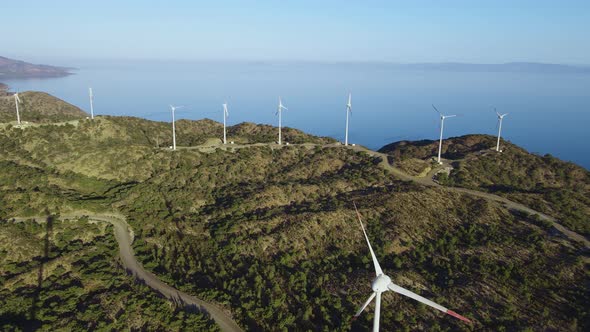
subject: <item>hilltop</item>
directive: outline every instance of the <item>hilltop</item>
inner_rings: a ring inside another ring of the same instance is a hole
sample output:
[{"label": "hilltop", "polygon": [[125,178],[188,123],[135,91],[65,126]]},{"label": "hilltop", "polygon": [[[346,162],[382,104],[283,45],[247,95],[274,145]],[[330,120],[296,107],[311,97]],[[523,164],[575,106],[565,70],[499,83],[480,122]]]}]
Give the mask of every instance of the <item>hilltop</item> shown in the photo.
[{"label": "hilltop", "polygon": [[37,64],[33,64],[0,56],[0,80],[8,78],[32,78],[55,77],[67,76],[72,74],[71,72],[72,68],[61,67]]},{"label": "hilltop", "polygon": [[[587,219],[590,214],[590,172],[584,168],[569,162],[562,161],[550,155],[542,156],[530,153],[524,149],[502,139],[501,144],[502,153],[495,152],[496,138],[488,135],[467,135],[443,140],[442,156],[452,169],[448,175],[441,173],[438,180],[445,185],[463,187],[498,194],[560,219],[565,225],[578,232],[590,236],[590,224]],[[416,142],[396,142],[378,150],[391,156],[394,164],[403,167],[410,164],[429,169],[431,164],[429,158],[437,154],[438,148],[438,141],[425,140]]]},{"label": "hilltop", "polygon": [[[19,110],[21,121],[36,123],[45,123],[62,122],[83,119],[89,116],[88,114],[77,107],[55,97],[43,92],[26,91],[18,94],[21,101],[19,106]],[[5,96],[0,94],[0,123],[5,122],[16,122],[16,114],[14,96],[6,92]]]},{"label": "hilltop", "polygon": [[[275,127],[245,123],[228,128],[233,145],[220,145],[222,124],[209,120],[177,122],[178,151],[170,151],[170,124],[129,117],[101,117],[61,125],[47,124],[22,128],[0,127],[0,218],[85,211],[89,213],[116,211],[125,215],[134,231],[134,250],[144,266],[173,287],[223,306],[245,330],[370,330],[373,305],[353,324],[350,319],[370,293],[370,282],[375,273],[351,203],[358,204],[380,263],[395,282],[473,319],[471,326],[394,294],[383,296],[382,330],[556,330],[581,331],[589,329],[588,248],[557,231],[550,223],[494,201],[407,179],[397,167],[394,173],[381,155],[359,147],[343,147],[331,139],[312,136],[291,128],[283,131],[289,146],[277,146]],[[56,257],[55,264],[65,268],[47,270],[41,290],[52,289],[33,302],[37,280],[24,278],[37,265],[22,263],[33,258],[0,246],[2,275],[0,317],[20,317],[25,321],[36,319],[49,328],[65,327],[69,316],[50,304],[65,298],[74,303],[72,295],[90,293],[96,282],[83,263],[96,264],[113,260],[112,240],[102,228],[76,221],[76,232],[61,231],[47,242],[58,247],[63,258]],[[92,306],[95,317],[83,316],[76,321],[104,320],[102,328],[122,328],[114,317],[122,313],[157,329],[154,319],[134,316],[138,306],[115,307],[110,298],[121,298],[120,287],[107,288],[103,280],[116,277],[117,284],[128,284],[115,264],[102,266],[98,286],[104,306]],[[445,157],[467,169],[470,158],[484,159],[489,136],[445,140]],[[431,168],[429,144],[407,142],[384,149],[394,166],[408,159]],[[182,315],[175,310],[160,310],[168,326],[183,326]],[[525,154],[503,142],[505,154],[493,156],[513,159],[515,169],[530,167],[509,153]],[[41,316],[32,317],[25,309],[32,302],[48,308]],[[8,238],[16,238],[19,226],[0,227]],[[70,283],[52,288],[71,267]],[[574,184],[557,175],[556,179],[568,192]],[[85,245],[80,257],[70,258],[81,240]],[[24,232],[18,246],[37,240]],[[482,183],[493,176],[491,171],[485,178],[470,177],[470,183]],[[539,179],[550,193],[555,181]],[[44,232],[29,225],[31,235]],[[83,295],[80,304],[96,301]],[[557,170],[561,161],[545,166]],[[190,316],[208,326],[200,316]],[[104,257],[91,258],[104,251]]]}]

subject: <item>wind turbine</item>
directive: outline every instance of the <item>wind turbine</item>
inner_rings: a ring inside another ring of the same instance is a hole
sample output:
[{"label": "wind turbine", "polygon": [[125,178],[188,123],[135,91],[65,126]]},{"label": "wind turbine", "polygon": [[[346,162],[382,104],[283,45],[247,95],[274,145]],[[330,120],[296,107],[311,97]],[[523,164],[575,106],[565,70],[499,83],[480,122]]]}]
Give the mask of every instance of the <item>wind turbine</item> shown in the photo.
[{"label": "wind turbine", "polygon": [[348,138],[349,120],[349,112],[351,115],[352,110],[351,99],[351,93],[349,93],[348,100],[348,102],[346,106],[346,122],[345,141],[345,146],[348,146]]},{"label": "wind turbine", "polygon": [[223,105],[222,103],[223,109],[223,123],[224,127],[223,138],[223,144],[227,144],[226,135],[226,120],[229,115],[227,107],[227,103],[226,101]]},{"label": "wind turbine", "polygon": [[22,124],[21,123],[19,111],[19,103],[21,103],[21,101],[19,97],[18,98],[18,93],[15,93],[14,95],[16,108],[17,122],[18,125]]},{"label": "wind turbine", "polygon": [[176,148],[176,144],[175,127],[175,110],[178,109],[185,107],[183,106],[176,106],[170,105],[170,106],[172,113],[172,124],[173,142],[173,149],[175,152]]},{"label": "wind turbine", "polygon": [[275,115],[278,115],[279,123],[279,129],[278,144],[281,145],[282,143],[282,135],[281,137],[282,131],[281,133],[282,127],[282,119],[281,114],[282,116],[282,110],[288,110],[287,108],[283,106],[282,101],[280,96],[279,98],[279,103],[277,111]]},{"label": "wind turbine", "polygon": [[498,122],[498,133],[496,151],[498,152],[502,152],[499,148],[501,133],[502,126],[502,122],[504,117],[510,113],[501,114],[497,112],[496,108],[494,108],[495,113],[497,114]]},{"label": "wind turbine", "polygon": [[376,278],[372,281],[372,285],[373,292],[368,299],[355,314],[354,318],[358,317],[370,303],[376,297],[375,315],[374,316],[373,332],[378,332],[379,330],[380,309],[381,301],[381,293],[388,291],[392,291],[411,298],[439,310],[454,317],[469,323],[472,321],[442,306],[423,297],[397,285],[391,281],[390,277],[384,274],[378,262],[362,223],[361,217],[355,203],[353,203],[363,233],[368,245],[373,262],[376,274]]},{"label": "wind turbine", "polygon": [[439,147],[437,163],[442,164],[441,159],[442,142],[443,136],[444,120],[447,118],[456,117],[456,115],[443,115],[433,104],[432,106],[437,113],[439,113],[441,122],[440,127],[440,136]]},{"label": "wind turbine", "polygon": [[93,106],[94,97],[92,88],[90,86],[89,91],[90,108],[91,114],[91,119],[94,119]]}]

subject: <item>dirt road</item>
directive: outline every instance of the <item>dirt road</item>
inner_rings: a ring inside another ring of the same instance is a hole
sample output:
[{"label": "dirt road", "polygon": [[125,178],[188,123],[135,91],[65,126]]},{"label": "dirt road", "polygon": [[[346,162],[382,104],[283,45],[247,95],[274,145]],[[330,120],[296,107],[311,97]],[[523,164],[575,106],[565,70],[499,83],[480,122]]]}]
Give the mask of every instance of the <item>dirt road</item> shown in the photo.
[{"label": "dirt road", "polygon": [[[134,254],[132,246],[133,238],[133,232],[122,215],[116,214],[94,214],[90,212],[77,212],[79,213],[62,214],[59,219],[71,219],[78,218],[85,215],[91,220],[111,223],[114,227],[114,234],[119,246],[120,257],[125,268],[133,274],[138,279],[142,281],[147,285],[161,294],[168,299],[177,303],[182,303],[188,306],[193,306],[202,312],[209,314],[215,321],[222,331],[237,332],[242,330],[234,321],[231,316],[218,306],[212,303],[206,302],[193,296],[178,290],[168,285],[160,280],[152,273],[144,269],[142,265],[138,262]],[[15,217],[14,220],[21,221],[31,219],[35,219],[39,221],[45,221],[47,217]]]}]

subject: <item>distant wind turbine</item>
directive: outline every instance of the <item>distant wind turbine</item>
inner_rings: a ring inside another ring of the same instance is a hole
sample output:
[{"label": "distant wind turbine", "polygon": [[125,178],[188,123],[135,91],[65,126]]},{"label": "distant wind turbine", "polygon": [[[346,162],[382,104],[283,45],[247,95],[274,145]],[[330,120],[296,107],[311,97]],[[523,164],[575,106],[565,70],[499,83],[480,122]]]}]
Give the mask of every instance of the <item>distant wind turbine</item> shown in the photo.
[{"label": "distant wind turbine", "polygon": [[346,122],[345,141],[345,146],[348,146],[348,139],[349,121],[349,112],[351,115],[352,110],[351,97],[351,93],[349,93],[348,100],[348,102],[346,106]]},{"label": "distant wind turbine", "polygon": [[357,318],[371,302],[375,297],[376,299],[375,312],[374,317],[373,332],[378,332],[379,330],[380,311],[381,301],[381,293],[388,291],[392,291],[411,298],[439,310],[456,318],[470,323],[470,320],[438,304],[393,283],[390,277],[384,274],[378,262],[362,223],[361,217],[355,203],[354,207],[365,238],[367,242],[374,265],[376,276],[371,285],[373,292],[368,299],[355,314],[354,318]]},{"label": "distant wind turbine", "polygon": [[497,142],[496,151],[501,152],[503,151],[499,149],[500,139],[501,135],[502,123],[504,117],[510,113],[501,114],[497,112],[496,108],[494,108],[495,113],[497,114],[498,122],[498,133]]},{"label": "distant wind turbine", "polygon": [[21,103],[21,101],[18,95],[18,93],[15,93],[14,95],[16,108],[17,122],[18,125],[22,124],[21,123],[19,111],[19,103]]},{"label": "distant wind turbine", "polygon": [[278,144],[281,145],[282,143],[282,110],[288,110],[287,108],[283,106],[282,101],[280,96],[279,98],[279,103],[277,111],[275,115],[278,115],[279,123],[279,128]]},{"label": "distant wind turbine", "polygon": [[93,105],[94,97],[92,88],[90,86],[89,91],[90,108],[91,114],[91,119],[94,119]]},{"label": "distant wind turbine", "polygon": [[227,144],[226,135],[226,120],[229,115],[227,107],[227,103],[226,101],[223,105],[222,103],[223,109],[223,124],[224,128],[223,137],[223,144]]},{"label": "distant wind turbine", "polygon": [[172,113],[172,125],[173,143],[173,149],[175,152],[176,148],[176,144],[175,127],[175,110],[178,109],[185,107],[183,106],[176,106],[170,105],[170,106]]},{"label": "distant wind turbine", "polygon": [[456,117],[456,115],[443,115],[433,104],[432,106],[434,109],[440,116],[441,123],[440,124],[440,136],[439,147],[437,163],[442,164],[441,159],[442,141],[443,137],[444,121],[447,118]]}]

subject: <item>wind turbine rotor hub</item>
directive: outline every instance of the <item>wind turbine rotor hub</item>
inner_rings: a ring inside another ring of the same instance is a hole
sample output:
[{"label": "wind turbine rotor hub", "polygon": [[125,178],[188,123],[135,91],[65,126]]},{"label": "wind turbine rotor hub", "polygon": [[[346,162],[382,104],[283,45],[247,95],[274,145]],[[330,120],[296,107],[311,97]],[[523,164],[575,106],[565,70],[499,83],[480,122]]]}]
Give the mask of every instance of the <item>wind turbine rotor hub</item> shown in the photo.
[{"label": "wind turbine rotor hub", "polygon": [[374,279],[371,286],[374,292],[384,292],[388,290],[388,286],[391,282],[391,280],[389,276],[382,274],[381,274]]}]

